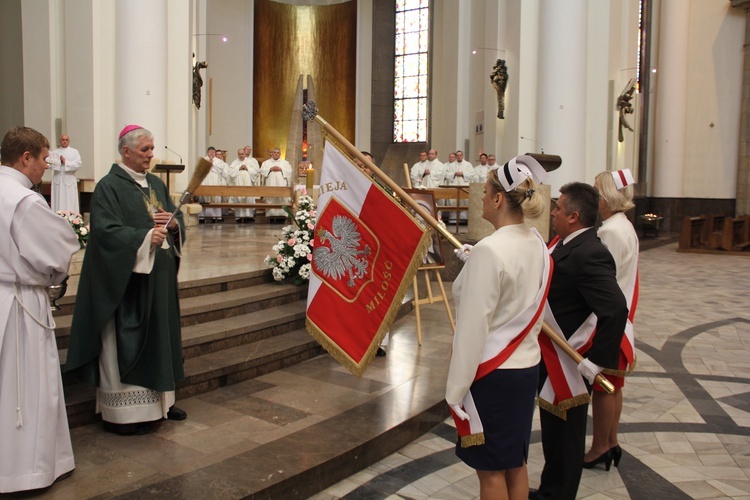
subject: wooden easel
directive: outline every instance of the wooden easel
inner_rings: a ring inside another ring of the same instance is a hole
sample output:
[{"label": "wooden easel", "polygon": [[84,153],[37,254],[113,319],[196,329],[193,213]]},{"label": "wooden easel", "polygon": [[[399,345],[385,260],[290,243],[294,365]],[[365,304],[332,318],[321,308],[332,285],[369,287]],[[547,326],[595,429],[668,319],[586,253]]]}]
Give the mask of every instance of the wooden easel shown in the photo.
[{"label": "wooden easel", "polygon": [[[455,325],[439,270],[444,268],[444,265],[431,265],[419,268],[413,280],[414,304],[416,315],[418,345],[422,345],[421,325],[420,306],[426,304],[432,304],[438,302],[443,302],[451,325],[452,330],[455,330]],[[427,294],[427,298],[419,298],[418,277],[421,272],[424,277]],[[440,296],[433,295],[431,287],[430,275],[430,271],[434,271],[436,279],[440,288]],[[411,190],[412,186],[408,164],[404,163],[403,167],[405,172],[407,187]]]},{"label": "wooden easel", "polygon": [[[442,280],[439,271],[445,266],[432,266],[430,267],[420,267],[417,273],[413,280],[414,300],[414,304],[416,316],[418,343],[421,347],[422,343],[420,306],[424,304],[432,304],[438,302],[443,302],[451,325],[452,330],[455,330],[455,324],[450,309],[450,305],[447,298]],[[418,277],[420,273],[424,276],[427,293],[427,298],[420,298],[418,291]],[[430,271],[434,271],[436,279],[440,288],[441,296],[433,295],[431,288],[430,275]]]}]

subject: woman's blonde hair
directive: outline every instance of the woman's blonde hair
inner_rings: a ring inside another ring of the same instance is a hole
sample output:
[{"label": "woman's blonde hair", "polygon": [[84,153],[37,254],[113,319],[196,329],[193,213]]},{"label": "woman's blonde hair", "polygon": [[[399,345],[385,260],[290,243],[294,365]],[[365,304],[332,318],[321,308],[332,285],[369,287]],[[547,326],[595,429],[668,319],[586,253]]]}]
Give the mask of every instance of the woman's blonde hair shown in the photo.
[{"label": "woman's blonde hair", "polygon": [[598,188],[600,196],[613,213],[620,212],[626,212],[636,205],[633,203],[634,189],[633,183],[620,189],[617,189],[611,172],[606,171],[597,175],[595,179],[595,184]]},{"label": "woman's blonde hair", "polygon": [[512,212],[521,212],[525,218],[535,218],[540,216],[547,208],[545,203],[541,196],[537,191],[535,182],[530,176],[519,184],[516,188],[509,192],[506,192],[498,177],[498,169],[492,169],[488,174],[488,178],[494,191],[503,194],[509,202],[509,207]]}]

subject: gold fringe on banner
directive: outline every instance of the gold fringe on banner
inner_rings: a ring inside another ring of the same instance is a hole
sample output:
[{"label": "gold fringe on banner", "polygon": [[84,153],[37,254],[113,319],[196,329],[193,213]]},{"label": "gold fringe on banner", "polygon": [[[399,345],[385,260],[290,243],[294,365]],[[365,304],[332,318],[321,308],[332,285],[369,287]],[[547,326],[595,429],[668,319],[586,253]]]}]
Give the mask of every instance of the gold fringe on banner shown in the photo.
[{"label": "gold fringe on banner", "polygon": [[473,446],[481,445],[485,444],[485,437],[483,433],[477,433],[468,435],[463,437],[459,436],[461,443],[461,448],[467,448]]},{"label": "gold fringe on banner", "polygon": [[615,376],[624,377],[630,376],[633,372],[637,364],[637,359],[634,359],[633,363],[629,366],[628,370],[623,370],[604,368],[602,371],[602,373]]},{"label": "gold fringe on banner", "polygon": [[590,396],[587,394],[582,394],[562,401],[556,405],[538,397],[537,399],[537,403],[540,408],[554,415],[563,420],[567,420],[567,410],[582,405],[590,403]]}]

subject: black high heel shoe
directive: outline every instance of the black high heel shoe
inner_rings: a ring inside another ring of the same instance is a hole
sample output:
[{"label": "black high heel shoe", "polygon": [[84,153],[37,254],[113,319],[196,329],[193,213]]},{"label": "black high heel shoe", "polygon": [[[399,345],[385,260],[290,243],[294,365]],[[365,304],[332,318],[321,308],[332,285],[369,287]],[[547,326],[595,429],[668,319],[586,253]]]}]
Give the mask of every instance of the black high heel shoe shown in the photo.
[{"label": "black high heel shoe", "polygon": [[610,470],[612,461],[613,459],[612,454],[609,450],[597,458],[591,461],[583,461],[583,468],[590,469],[600,463],[605,463],[605,470],[608,471]]},{"label": "black high heel shoe", "polygon": [[610,449],[615,467],[619,467],[619,463],[622,456],[622,448],[618,445],[616,445]]}]

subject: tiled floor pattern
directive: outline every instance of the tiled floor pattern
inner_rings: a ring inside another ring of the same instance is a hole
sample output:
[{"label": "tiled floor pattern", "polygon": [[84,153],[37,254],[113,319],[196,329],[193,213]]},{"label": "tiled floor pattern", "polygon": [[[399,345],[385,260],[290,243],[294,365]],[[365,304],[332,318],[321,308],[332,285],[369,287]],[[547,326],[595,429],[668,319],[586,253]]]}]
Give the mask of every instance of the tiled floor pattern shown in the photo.
[{"label": "tiled floor pattern", "polygon": [[[413,312],[394,324],[388,357],[375,359],[362,378],[354,378],[327,355],[288,368],[177,403],[190,414],[185,422],[166,422],[152,435],[122,437],[104,433],[98,424],[72,429],[76,466],[74,474],[41,495],[45,498],[240,498],[258,485],[292,473],[312,457],[336,453],[354,434],[376,436],[442,400],[451,336],[442,304],[432,304],[422,314],[424,345],[417,346]],[[641,300],[636,320],[638,368],[626,385],[620,438],[625,454],[618,469],[583,471],[580,498],[750,498],[750,299],[750,262],[749,258],[676,253],[674,244],[641,253]],[[474,473],[456,459],[452,449],[453,430],[448,420],[402,449],[319,493],[312,498],[475,498],[479,487]],[[182,280],[256,269],[282,229],[280,225],[264,227],[218,225],[191,229],[180,276]],[[536,416],[528,465],[532,486],[537,485],[543,461]]]},{"label": "tiled floor pattern", "polygon": [[[750,499],[750,297],[750,256],[715,256],[676,253],[674,244],[644,252],[641,257],[641,301],[636,319],[638,368],[626,384],[619,439],[625,453],[619,468],[584,470],[578,497],[594,499],[633,499],[723,498]],[[455,433],[449,418],[435,429],[398,452],[314,496],[316,500],[339,498],[419,498],[452,499],[478,498],[478,481],[474,472],[456,458],[453,450]],[[532,486],[537,486],[543,465],[538,418],[536,414],[528,467]]]}]

